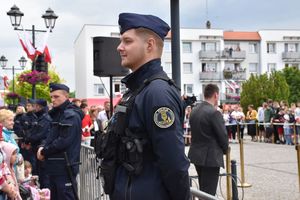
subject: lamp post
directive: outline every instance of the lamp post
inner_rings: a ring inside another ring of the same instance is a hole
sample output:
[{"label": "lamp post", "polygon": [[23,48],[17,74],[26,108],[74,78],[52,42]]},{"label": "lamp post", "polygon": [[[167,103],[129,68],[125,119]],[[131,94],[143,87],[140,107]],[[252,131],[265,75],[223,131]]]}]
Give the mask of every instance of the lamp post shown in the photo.
[{"label": "lamp post", "polygon": [[[32,44],[35,49],[35,32],[46,32],[46,30],[39,30],[35,29],[35,24],[34,26],[33,24],[31,29],[21,29],[17,28],[21,25],[21,20],[23,15],[24,17],[24,13],[20,11],[20,10],[15,4],[7,13],[7,14],[10,18],[11,23],[14,28],[14,30],[21,30],[30,31],[32,34]],[[54,28],[56,20],[58,17],[51,8],[48,8],[45,13],[45,14],[42,15],[43,20],[44,18],[46,29],[50,28],[50,32],[52,32],[53,27]],[[32,84],[32,99],[35,99],[36,97],[36,89],[35,84]],[[36,70],[36,64],[35,59],[32,63],[32,71]]]},{"label": "lamp post", "polygon": [[[7,61],[8,61],[5,56],[2,55],[0,58],[0,67],[1,65],[2,69],[7,70],[12,70],[12,76],[13,80],[12,84],[13,93],[15,93],[15,70],[23,70],[25,68],[27,60],[26,60],[24,56],[22,56],[19,60],[20,68],[15,68],[17,67],[13,66],[10,68],[7,67]],[[15,100],[13,100],[13,103],[15,103]]]}]

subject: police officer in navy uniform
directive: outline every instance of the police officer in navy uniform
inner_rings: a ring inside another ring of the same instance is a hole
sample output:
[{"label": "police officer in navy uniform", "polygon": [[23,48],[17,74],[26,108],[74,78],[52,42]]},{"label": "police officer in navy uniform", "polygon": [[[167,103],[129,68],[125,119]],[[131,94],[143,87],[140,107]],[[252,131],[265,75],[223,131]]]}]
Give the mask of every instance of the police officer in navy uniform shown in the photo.
[{"label": "police officer in navy uniform", "polygon": [[49,114],[52,119],[49,136],[38,150],[37,157],[40,160],[45,160],[45,164],[46,170],[49,175],[51,195],[51,199],[60,200],[74,200],[77,195],[77,187],[76,176],[79,172],[80,151],[82,130],[81,129],[81,124],[84,114],[80,109],[69,101],[69,89],[65,84],[50,83],[50,95],[53,106],[52,110],[49,111]]},{"label": "police officer in navy uniform", "polygon": [[[133,200],[182,200],[189,199],[190,192],[189,187],[189,178],[188,174],[189,162],[184,152],[183,126],[182,125],[184,115],[180,95],[178,90],[172,81],[165,81],[169,79],[161,66],[161,58],[163,47],[163,40],[171,28],[164,21],[155,16],[130,13],[123,13],[119,15],[120,34],[121,33],[120,43],[117,49],[120,53],[122,66],[131,69],[132,73],[122,79],[128,90],[121,100],[121,104],[127,101],[136,94],[133,105],[130,109],[127,122],[128,122],[125,133],[126,137],[121,137],[121,143],[119,146],[119,155],[118,160],[120,165],[117,169],[115,180],[114,189],[110,196],[112,200],[130,199]],[[156,78],[150,82],[137,94],[136,92],[147,80],[151,80],[154,77],[162,77]],[[130,156],[135,151],[142,153],[142,158],[138,158],[138,155]],[[117,106],[115,115],[122,111],[122,107]],[[140,159],[140,166],[135,166],[131,164]],[[114,121],[116,117],[112,117],[110,125],[113,126]],[[116,129],[122,129],[121,125],[117,124]]]},{"label": "police officer in navy uniform", "polygon": [[[47,101],[43,99],[37,99],[35,102],[35,114],[37,118],[37,122],[26,136],[25,138],[25,142],[30,143],[36,159],[36,154],[39,146],[41,145],[43,140],[44,140],[48,137],[50,130],[51,122],[51,118],[48,113]],[[45,170],[45,162],[37,160],[36,165],[36,170],[39,177],[40,188],[48,188],[50,187],[49,182],[49,178]]]},{"label": "police officer in navy uniform", "polygon": [[13,129],[15,134],[19,137],[24,137],[23,128],[23,119],[25,115],[25,105],[22,103],[18,103],[17,107],[16,108],[16,114],[14,118],[14,125]]},{"label": "police officer in navy uniform", "polygon": [[29,142],[27,141],[25,141],[25,139],[32,131],[37,123],[37,117],[35,114],[35,103],[36,103],[34,99],[28,99],[26,105],[26,114],[23,116],[21,124],[22,124],[23,132],[22,136],[20,136],[24,138],[23,139],[21,146],[20,152],[25,160],[29,161],[32,165],[32,172],[33,174],[37,174],[36,162],[35,155],[31,146]]}]

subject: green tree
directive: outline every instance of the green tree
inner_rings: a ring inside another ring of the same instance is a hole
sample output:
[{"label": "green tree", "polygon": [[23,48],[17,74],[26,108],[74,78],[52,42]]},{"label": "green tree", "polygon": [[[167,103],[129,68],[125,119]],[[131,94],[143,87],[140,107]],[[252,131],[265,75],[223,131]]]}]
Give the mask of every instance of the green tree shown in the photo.
[{"label": "green tree", "polygon": [[300,82],[300,71],[298,68],[294,67],[287,67],[285,68],[284,68],[282,72],[283,72],[285,78],[287,83],[288,83],[289,87],[290,95],[288,99],[289,103],[294,102],[300,101],[300,86],[299,88]]},{"label": "green tree", "polygon": [[261,106],[262,102],[263,102],[270,98],[277,101],[284,100],[288,100],[289,94],[290,94],[289,89],[289,87],[282,72],[274,72],[269,75],[265,73],[266,74],[258,75],[254,75],[252,74],[250,78],[243,83],[242,86],[241,98],[240,102],[244,110],[246,111],[249,104],[253,104],[256,108],[260,106]]}]

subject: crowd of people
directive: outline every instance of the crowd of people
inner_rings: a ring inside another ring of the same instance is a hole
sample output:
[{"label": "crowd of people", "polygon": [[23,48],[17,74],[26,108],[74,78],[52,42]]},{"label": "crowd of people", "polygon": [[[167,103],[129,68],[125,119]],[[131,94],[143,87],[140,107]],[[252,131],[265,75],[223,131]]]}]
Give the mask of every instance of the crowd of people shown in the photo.
[{"label": "crowd of people", "polygon": [[[44,140],[49,136],[52,119],[48,113],[54,107],[44,99],[29,99],[23,103],[19,103],[13,111],[5,107],[0,108],[0,123],[1,127],[0,136],[0,157],[3,164],[0,170],[0,185],[2,185],[0,196],[0,200],[4,199],[8,197],[12,199],[21,199],[19,185],[24,185],[29,190],[31,194],[42,199],[47,199],[50,195],[49,187],[50,189],[49,177],[45,168],[45,163],[37,158],[37,153]],[[71,103],[80,109],[84,114],[81,124],[82,131],[81,140],[82,144],[94,146],[94,138],[96,134],[101,134],[108,121],[111,116],[110,105],[110,101],[105,101],[103,106],[88,105],[86,100],[73,99]]]},{"label": "crowd of people", "polygon": [[[292,144],[298,144],[300,128],[300,102],[288,104],[286,101],[275,101],[268,99],[267,101],[262,103],[262,105],[256,108],[251,104],[247,106],[247,111],[244,112],[243,108],[238,104],[230,105],[232,104],[224,104],[215,108],[222,113],[227,132],[229,143],[238,143],[239,138],[243,139],[246,132],[251,137],[251,141],[255,142],[259,142],[294,145]],[[191,133],[190,130],[189,119],[192,107],[188,106],[185,112],[185,121],[184,125],[186,145],[190,144]]]}]

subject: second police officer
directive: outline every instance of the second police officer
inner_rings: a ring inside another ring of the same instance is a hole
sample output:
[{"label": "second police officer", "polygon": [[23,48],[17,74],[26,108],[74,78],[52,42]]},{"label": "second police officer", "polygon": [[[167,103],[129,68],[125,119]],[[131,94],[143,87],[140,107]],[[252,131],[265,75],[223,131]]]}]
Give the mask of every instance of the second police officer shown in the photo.
[{"label": "second police officer", "polygon": [[84,115],[80,108],[73,104],[69,100],[69,89],[65,84],[51,83],[49,84],[50,90],[50,96],[53,107],[49,112],[49,114],[52,119],[49,135],[38,150],[37,154],[37,158],[42,161],[45,161],[46,170],[49,176],[51,195],[51,199],[60,200],[71,200],[78,199],[76,177],[79,172],[80,149],[82,132],[81,127],[81,122]]}]

